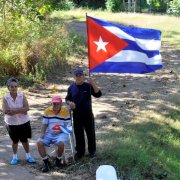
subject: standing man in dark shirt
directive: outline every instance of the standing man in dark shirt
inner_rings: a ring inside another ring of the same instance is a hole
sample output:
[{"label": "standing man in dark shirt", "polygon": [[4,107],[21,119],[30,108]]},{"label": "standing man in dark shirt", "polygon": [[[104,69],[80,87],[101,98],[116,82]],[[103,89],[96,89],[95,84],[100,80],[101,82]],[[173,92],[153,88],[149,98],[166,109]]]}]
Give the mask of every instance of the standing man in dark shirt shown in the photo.
[{"label": "standing man in dark shirt", "polygon": [[85,130],[88,142],[88,149],[90,157],[94,157],[96,150],[96,142],[95,133],[94,116],[92,110],[92,104],[91,95],[92,95],[97,98],[101,96],[102,94],[100,90],[92,79],[93,78],[88,78],[88,83],[84,81],[84,73],[82,69],[78,68],[74,71],[74,76],[75,82],[69,86],[66,98],[66,103],[70,106],[73,111],[74,129],[76,141],[77,158],[81,158],[85,153],[85,137],[84,132]]}]

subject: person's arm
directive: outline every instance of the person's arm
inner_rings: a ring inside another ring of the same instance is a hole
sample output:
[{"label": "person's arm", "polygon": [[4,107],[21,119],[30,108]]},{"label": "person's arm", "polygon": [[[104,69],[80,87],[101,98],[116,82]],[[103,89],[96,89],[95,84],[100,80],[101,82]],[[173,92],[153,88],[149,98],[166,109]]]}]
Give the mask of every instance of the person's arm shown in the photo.
[{"label": "person's arm", "polygon": [[66,106],[64,110],[65,110],[65,116],[64,114],[66,121],[65,119],[64,124],[67,128],[67,126],[72,126],[72,122],[71,119],[72,121],[71,116],[71,110],[69,110]]},{"label": "person's arm", "polygon": [[98,93],[100,90],[95,83],[93,79],[89,77],[88,80],[89,84],[93,87],[94,93]]},{"label": "person's arm", "polygon": [[46,108],[42,116],[42,121],[41,132],[40,130],[41,134],[40,132],[40,138],[43,138],[45,134],[49,124],[48,111],[49,108]]},{"label": "person's arm", "polygon": [[66,100],[67,106],[68,104],[73,111],[76,107],[76,104],[73,102],[68,100],[67,101]]},{"label": "person's arm", "polygon": [[6,114],[10,113],[10,109],[7,102],[5,98],[3,96],[2,106],[2,110],[4,114]]},{"label": "person's arm", "polygon": [[46,130],[48,126],[48,124],[43,124],[41,128],[41,133],[40,138],[43,138],[46,132]]},{"label": "person's arm", "polygon": [[69,105],[72,110],[74,110],[76,107],[76,105],[72,100],[70,87],[69,86],[67,93],[67,95],[65,99],[66,100],[66,104]]},{"label": "person's arm", "polygon": [[16,114],[27,114],[27,111],[29,111],[29,105],[27,100],[25,96],[23,94],[23,107],[21,108],[12,109],[15,115]]},{"label": "person's arm", "polygon": [[25,96],[23,94],[23,107],[21,108],[16,108],[10,109],[10,111],[6,114],[10,115],[21,114],[27,114],[27,111],[29,111],[29,105],[27,100]]},{"label": "person's arm", "polygon": [[92,88],[93,88],[91,92],[94,97],[99,97],[103,94],[102,93],[101,91],[95,83],[93,79],[91,78],[89,78],[88,81]]}]

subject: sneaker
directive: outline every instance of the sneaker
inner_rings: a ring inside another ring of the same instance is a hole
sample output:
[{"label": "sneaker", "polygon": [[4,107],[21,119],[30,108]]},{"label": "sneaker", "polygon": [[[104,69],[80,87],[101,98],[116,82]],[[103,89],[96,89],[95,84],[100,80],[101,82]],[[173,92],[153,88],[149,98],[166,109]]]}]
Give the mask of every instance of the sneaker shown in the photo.
[{"label": "sneaker", "polygon": [[16,165],[19,161],[19,159],[13,158],[10,163],[12,165]]},{"label": "sneaker", "polygon": [[30,156],[31,157],[27,158],[27,162],[31,163],[35,163],[36,162],[34,158]]}]

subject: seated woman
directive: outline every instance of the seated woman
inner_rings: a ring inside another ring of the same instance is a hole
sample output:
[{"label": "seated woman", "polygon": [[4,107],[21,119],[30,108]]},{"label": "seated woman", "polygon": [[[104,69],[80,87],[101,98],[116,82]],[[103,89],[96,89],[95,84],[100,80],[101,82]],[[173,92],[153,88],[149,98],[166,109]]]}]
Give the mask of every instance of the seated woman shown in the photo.
[{"label": "seated woman", "polygon": [[71,120],[68,108],[62,106],[62,99],[58,96],[52,98],[52,106],[45,109],[43,117],[41,132],[41,136],[40,137],[37,141],[37,145],[39,153],[42,158],[44,165],[42,169],[42,172],[48,172],[50,169],[50,163],[47,155],[46,152],[45,146],[50,146],[50,144],[54,144],[58,146],[57,151],[56,163],[55,161],[56,166],[61,168],[62,166],[61,159],[62,161],[62,155],[64,151],[64,143],[65,143],[70,140],[69,139],[68,131],[69,129],[67,127],[71,126]]},{"label": "seated woman", "polygon": [[29,151],[29,147],[28,138],[31,138],[31,127],[29,117],[27,112],[29,111],[29,107],[28,102],[25,96],[22,92],[18,92],[18,87],[19,83],[17,79],[13,78],[10,78],[7,82],[7,87],[9,91],[3,98],[2,107],[4,115],[4,118],[9,135],[12,141],[13,157],[10,163],[15,166],[19,161],[18,157],[17,156],[18,143],[20,140],[22,144],[26,153],[26,158],[28,163],[33,163],[35,162],[34,158],[30,155]]}]

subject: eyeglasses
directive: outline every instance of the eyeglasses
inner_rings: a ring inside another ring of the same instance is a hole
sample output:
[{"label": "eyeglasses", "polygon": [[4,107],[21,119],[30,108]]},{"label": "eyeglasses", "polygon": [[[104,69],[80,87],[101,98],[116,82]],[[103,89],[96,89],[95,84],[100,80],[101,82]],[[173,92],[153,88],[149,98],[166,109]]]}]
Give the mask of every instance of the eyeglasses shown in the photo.
[{"label": "eyeglasses", "polygon": [[53,105],[61,105],[61,103],[53,103]]},{"label": "eyeglasses", "polygon": [[19,86],[10,86],[10,88],[17,88]]}]

